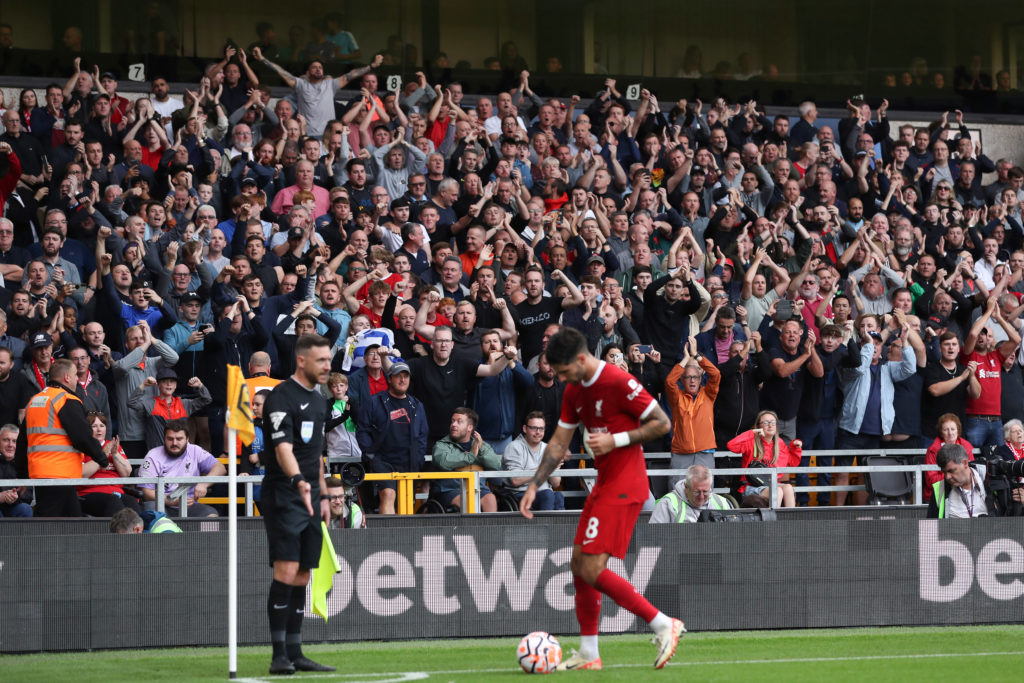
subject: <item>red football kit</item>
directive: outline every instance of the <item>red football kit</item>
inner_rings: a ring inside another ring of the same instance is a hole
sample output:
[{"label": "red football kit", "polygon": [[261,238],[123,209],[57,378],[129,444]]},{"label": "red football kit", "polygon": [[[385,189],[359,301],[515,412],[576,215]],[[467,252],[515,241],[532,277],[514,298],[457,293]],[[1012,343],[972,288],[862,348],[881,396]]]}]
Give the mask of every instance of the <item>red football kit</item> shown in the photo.
[{"label": "red football kit", "polygon": [[[609,553],[620,558],[625,556],[639,512],[650,494],[643,450],[641,444],[632,444],[594,458],[598,472],[597,481],[583,508],[574,542],[587,554]],[[637,429],[644,418],[657,407],[657,403],[634,377],[614,366],[601,361],[593,377],[588,381],[567,385],[564,392],[559,426],[572,429],[581,422],[588,433],[618,433]]]}]

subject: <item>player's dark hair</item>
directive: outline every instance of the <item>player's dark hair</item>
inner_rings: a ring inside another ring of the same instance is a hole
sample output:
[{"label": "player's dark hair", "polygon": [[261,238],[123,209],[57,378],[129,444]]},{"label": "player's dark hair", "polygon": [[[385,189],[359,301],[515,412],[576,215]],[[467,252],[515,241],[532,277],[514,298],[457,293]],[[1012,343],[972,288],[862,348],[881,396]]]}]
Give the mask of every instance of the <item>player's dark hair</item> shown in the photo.
[{"label": "player's dark hair", "polygon": [[315,347],[329,347],[330,343],[326,338],[318,334],[310,334],[301,336],[297,339],[295,347],[296,355],[304,355],[311,349]]},{"label": "player's dark hair", "polygon": [[549,338],[545,352],[548,362],[552,365],[567,365],[573,362],[579,354],[587,352],[587,344],[586,337],[576,329],[562,326],[556,333]]}]

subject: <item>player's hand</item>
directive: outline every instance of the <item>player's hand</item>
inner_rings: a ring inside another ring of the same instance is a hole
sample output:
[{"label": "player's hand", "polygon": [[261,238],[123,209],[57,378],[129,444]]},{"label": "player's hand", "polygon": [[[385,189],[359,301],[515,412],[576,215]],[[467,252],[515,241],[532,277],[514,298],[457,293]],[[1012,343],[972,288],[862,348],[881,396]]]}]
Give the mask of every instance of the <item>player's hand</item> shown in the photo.
[{"label": "player's hand", "polygon": [[596,456],[601,456],[609,453],[616,448],[613,435],[609,433],[590,433],[587,437],[587,445]]},{"label": "player's hand", "polygon": [[536,495],[537,487],[532,481],[526,491],[520,500],[519,509],[521,515],[527,519],[532,519],[533,515],[531,508]]},{"label": "player's hand", "polygon": [[[311,486],[308,481],[299,481],[296,486],[302,500],[310,517],[314,516],[314,513],[311,502]],[[329,502],[328,504],[328,515],[329,513]]]}]

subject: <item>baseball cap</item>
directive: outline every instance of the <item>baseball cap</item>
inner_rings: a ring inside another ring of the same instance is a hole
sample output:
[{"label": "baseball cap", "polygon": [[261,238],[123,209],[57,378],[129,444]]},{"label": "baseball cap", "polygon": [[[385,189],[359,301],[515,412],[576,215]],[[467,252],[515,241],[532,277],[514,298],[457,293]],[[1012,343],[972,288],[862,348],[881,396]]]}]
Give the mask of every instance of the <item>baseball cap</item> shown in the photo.
[{"label": "baseball cap", "polygon": [[150,289],[153,287],[152,282],[144,278],[140,278],[133,280],[129,288],[133,290],[135,289],[144,288]]},{"label": "baseball cap", "polygon": [[589,257],[587,264],[594,263],[600,263],[605,266],[605,261],[600,254],[594,254]]},{"label": "baseball cap", "polygon": [[257,181],[254,178],[248,177],[241,179],[240,186],[248,186],[257,187],[258,185]]},{"label": "baseball cap", "polygon": [[172,379],[177,380],[178,378],[177,374],[173,368],[167,367],[162,367],[158,372],[156,376],[157,381],[163,381],[161,380]]},{"label": "baseball cap", "polygon": [[101,81],[105,79],[118,80],[118,79],[115,73],[111,71],[105,71],[100,76]]},{"label": "baseball cap", "polygon": [[202,303],[202,299],[197,292],[187,292],[180,297],[180,305],[195,302]]},{"label": "baseball cap", "polygon": [[943,314],[933,314],[926,319],[926,327],[937,329],[948,327],[948,319]]},{"label": "baseball cap", "polygon": [[735,266],[733,261],[729,258],[726,258],[724,262],[724,266],[727,266],[734,269],[735,271]]},{"label": "baseball cap", "polygon": [[391,377],[402,372],[410,373],[410,369],[408,365],[404,363],[394,363],[388,371],[387,376]]},{"label": "baseball cap", "polygon": [[30,346],[32,349],[41,348],[48,346],[52,346],[52,340],[49,334],[43,332],[39,332],[33,335]]}]

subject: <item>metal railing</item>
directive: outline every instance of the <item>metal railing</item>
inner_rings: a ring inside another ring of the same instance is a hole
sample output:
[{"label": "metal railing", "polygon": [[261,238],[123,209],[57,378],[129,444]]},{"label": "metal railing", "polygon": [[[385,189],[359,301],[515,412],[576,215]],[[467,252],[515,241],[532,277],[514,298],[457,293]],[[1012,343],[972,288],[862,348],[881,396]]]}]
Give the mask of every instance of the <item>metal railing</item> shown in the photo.
[{"label": "metal railing", "polygon": [[[398,514],[414,514],[416,499],[427,496],[415,492],[415,482],[445,479],[458,479],[461,486],[460,502],[463,512],[475,513],[481,510],[480,499],[481,483],[490,480],[533,476],[534,470],[394,473],[365,475],[368,481],[394,480],[398,483],[396,506]],[[168,486],[203,484],[229,484],[228,476],[195,476],[191,477],[132,477],[100,480],[92,479],[24,479],[0,480],[0,487],[67,486],[130,485],[155,484],[155,509],[166,513],[166,490]],[[913,476],[913,504],[922,504],[924,472],[939,472],[937,465],[912,464],[894,465],[881,466],[776,467],[758,469],[757,474],[775,482],[778,474],[835,474],[839,473],[908,472]],[[246,517],[254,514],[254,488],[262,482],[263,476],[239,476],[238,485],[244,488],[244,495],[228,492],[228,496],[206,496],[196,501],[201,503],[222,504],[234,498],[237,503],[244,503]],[[796,492],[858,491],[867,488],[862,485],[794,486]],[[596,478],[598,473],[595,468],[569,468],[556,470],[558,476],[565,478]],[[648,477],[677,477],[685,475],[686,469],[648,469]],[[825,450],[804,452],[808,457],[852,456],[850,451]],[[747,468],[717,468],[712,471],[715,476],[733,476],[751,473]],[[922,451],[916,449],[882,450],[881,455],[921,455]],[[772,508],[778,507],[777,486],[769,486],[769,503]],[[671,459],[668,453],[647,454],[647,461],[663,461]],[[739,457],[729,452],[716,452],[715,458]],[[187,505],[180,505],[181,516],[187,517]],[[715,492],[724,493],[729,489],[715,488]]]}]

